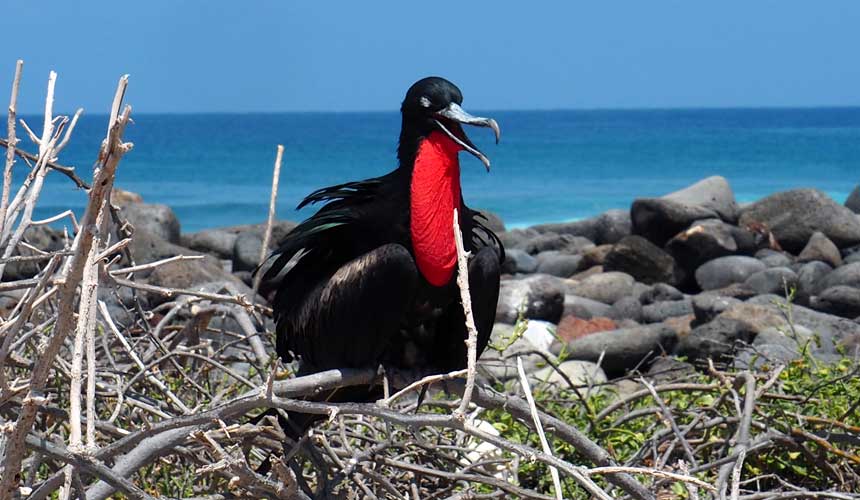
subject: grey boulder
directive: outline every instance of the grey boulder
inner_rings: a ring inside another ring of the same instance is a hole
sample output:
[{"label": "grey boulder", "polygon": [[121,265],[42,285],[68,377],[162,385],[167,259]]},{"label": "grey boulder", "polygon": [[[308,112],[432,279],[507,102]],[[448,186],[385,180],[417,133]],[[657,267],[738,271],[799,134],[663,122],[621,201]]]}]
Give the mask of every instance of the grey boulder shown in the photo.
[{"label": "grey boulder", "polygon": [[784,294],[789,291],[797,285],[797,276],[795,272],[786,267],[773,267],[754,273],[745,280],[744,285],[759,294],[767,294],[771,293],[778,294]]},{"label": "grey boulder", "polygon": [[571,276],[581,270],[583,259],[582,255],[573,255],[563,254],[557,251],[548,251],[537,254],[536,261],[537,265],[536,272],[566,278]]},{"label": "grey boulder", "polygon": [[765,264],[754,258],[746,256],[725,256],[707,262],[698,268],[695,273],[695,278],[697,283],[702,290],[711,290],[723,288],[734,283],[742,283],[751,275],[766,268]]},{"label": "grey boulder", "polygon": [[631,235],[624,238],[614,245],[612,249],[607,255],[604,262],[604,269],[608,271],[617,271],[624,272],[634,277],[638,281],[648,284],[661,282],[673,284],[681,283],[682,273],[672,256],[641,236]]},{"label": "grey boulder", "polygon": [[136,232],[141,231],[157,236],[171,243],[180,244],[180,224],[178,219],[173,211],[169,206],[161,204],[132,203],[121,207],[121,214],[134,228]]},{"label": "grey boulder", "polygon": [[847,198],[844,204],[845,206],[855,213],[860,214],[860,185],[857,185],[852,191]]},{"label": "grey boulder", "polygon": [[570,294],[566,294],[564,298],[564,303],[563,316],[574,316],[581,319],[591,319],[595,317],[609,317],[612,310],[611,306],[602,302]]},{"label": "grey boulder", "polygon": [[810,237],[808,242],[798,256],[798,262],[822,261],[834,267],[839,267],[842,263],[842,257],[838,248],[824,233],[817,231]]},{"label": "grey boulder", "polygon": [[534,273],[537,269],[537,260],[532,256],[523,250],[514,248],[505,250],[505,260],[502,265],[502,272],[507,274],[528,273]]},{"label": "grey boulder", "polygon": [[582,360],[596,362],[602,357],[602,367],[607,374],[611,376],[622,374],[627,371],[641,366],[650,359],[661,354],[671,352],[674,348],[678,340],[676,332],[672,329],[664,325],[648,325],[593,333],[576,339],[567,344],[568,359]]},{"label": "grey boulder", "polygon": [[532,319],[545,320],[556,324],[560,319],[564,309],[564,291],[557,278],[548,275],[536,274],[522,279],[506,280],[501,282],[496,318],[497,322],[515,324],[521,309],[525,318]]},{"label": "grey boulder", "polygon": [[592,275],[580,281],[576,281],[568,285],[567,292],[574,295],[591,299],[607,304],[613,304],[621,298],[632,294],[635,281],[633,277],[628,274],[620,272],[606,272],[598,274]]}]

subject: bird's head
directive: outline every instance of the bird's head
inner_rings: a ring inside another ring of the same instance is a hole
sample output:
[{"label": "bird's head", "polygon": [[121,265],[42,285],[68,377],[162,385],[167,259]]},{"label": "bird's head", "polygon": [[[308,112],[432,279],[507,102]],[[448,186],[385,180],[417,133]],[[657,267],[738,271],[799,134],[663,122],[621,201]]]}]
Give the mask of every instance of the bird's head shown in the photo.
[{"label": "bird's head", "polygon": [[451,139],[456,147],[473,155],[481,161],[489,171],[490,161],[469,139],[462,128],[462,124],[492,128],[497,144],[499,140],[501,130],[494,119],[472,116],[461,107],[463,99],[462,93],[456,85],[441,77],[427,77],[416,82],[409,89],[401,106],[402,124],[398,155],[402,165],[412,163],[420,141],[435,131],[441,132]]}]

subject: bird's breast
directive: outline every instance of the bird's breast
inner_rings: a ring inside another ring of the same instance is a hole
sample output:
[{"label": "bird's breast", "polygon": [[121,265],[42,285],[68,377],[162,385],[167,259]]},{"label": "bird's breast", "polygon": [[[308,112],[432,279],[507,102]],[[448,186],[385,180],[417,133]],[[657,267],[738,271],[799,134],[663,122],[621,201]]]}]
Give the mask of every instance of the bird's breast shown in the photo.
[{"label": "bird's breast", "polygon": [[453,234],[453,210],[459,207],[461,197],[459,164],[457,154],[460,147],[445,135],[439,132],[434,132],[419,145],[412,174],[410,196],[410,231],[417,267],[426,280],[434,286],[443,286],[450,281],[457,262],[456,250]]}]

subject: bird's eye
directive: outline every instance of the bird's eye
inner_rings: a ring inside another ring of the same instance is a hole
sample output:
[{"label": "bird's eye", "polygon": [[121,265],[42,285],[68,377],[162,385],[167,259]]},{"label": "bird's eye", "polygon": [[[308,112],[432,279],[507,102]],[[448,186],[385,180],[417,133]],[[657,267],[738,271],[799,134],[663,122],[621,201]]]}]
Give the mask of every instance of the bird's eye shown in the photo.
[{"label": "bird's eye", "polygon": [[419,102],[422,107],[429,108],[432,104],[430,100],[426,96],[422,96],[419,100]]}]

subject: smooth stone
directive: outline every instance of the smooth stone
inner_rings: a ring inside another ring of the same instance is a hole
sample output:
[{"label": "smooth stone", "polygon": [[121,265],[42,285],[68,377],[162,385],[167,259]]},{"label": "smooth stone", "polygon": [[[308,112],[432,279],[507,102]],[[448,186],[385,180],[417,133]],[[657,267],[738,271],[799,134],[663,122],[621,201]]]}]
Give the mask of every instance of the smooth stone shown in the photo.
[{"label": "smooth stone", "polygon": [[606,304],[612,304],[623,297],[631,295],[635,281],[633,277],[628,274],[620,272],[606,272],[590,276],[580,281],[572,283],[568,287],[568,293],[579,296],[602,302]]},{"label": "smooth stone", "polygon": [[725,256],[707,262],[698,268],[695,273],[695,277],[696,281],[702,290],[710,290],[719,289],[735,283],[741,283],[754,273],[765,269],[765,264],[754,258],[746,256]]},{"label": "smooth stone", "polygon": [[827,263],[834,267],[839,267],[842,263],[842,257],[838,248],[823,232],[816,231],[810,238],[807,244],[798,256],[798,262],[822,261]]},{"label": "smooth stone", "polygon": [[517,228],[519,229],[514,229],[498,234],[498,235],[507,251],[507,249],[521,248],[528,241],[540,235],[539,232],[531,228]]},{"label": "smooth stone", "polygon": [[[199,289],[205,285],[214,283],[222,285],[228,283],[250,298],[254,296],[253,291],[239,279],[223,269],[221,265],[210,257],[198,260],[182,260],[167,263],[154,269],[145,280],[149,284],[168,288]],[[171,299],[158,294],[153,293],[148,295],[152,304],[156,305]]]},{"label": "smooth stone", "polygon": [[666,245],[666,249],[684,269],[692,270],[705,262],[723,256],[749,252],[754,246],[754,236],[747,231],[717,219],[709,219],[695,222],[692,226],[671,238]]},{"label": "smooth stone", "polygon": [[738,209],[731,187],[724,177],[714,176],[702,180],[690,186],[659,198],[644,198],[636,199],[631,208],[632,232],[642,236],[659,246],[663,246],[668,240],[687,228],[697,220],[717,218],[727,222],[736,222]]},{"label": "smooth stone", "polygon": [[565,316],[558,325],[556,329],[556,334],[562,341],[569,342],[577,338],[597,332],[618,329],[620,325],[608,317],[597,317],[589,319],[585,319],[574,316]]},{"label": "smooth stone", "polygon": [[537,269],[538,263],[535,258],[523,250],[513,248],[505,250],[505,260],[502,266],[502,272],[507,274],[526,273],[534,273]]},{"label": "smooth stone", "polygon": [[642,319],[643,308],[639,300],[632,296],[623,297],[614,303],[611,307],[609,318],[618,320],[627,319],[638,322]]},{"label": "smooth stone", "polygon": [[556,385],[562,389],[570,387],[571,383],[574,387],[588,386],[606,383],[608,379],[602,368],[595,363],[581,360],[571,360],[562,363],[556,367],[546,367],[533,374],[533,377],[537,380],[552,385]]},{"label": "smooth stone", "polygon": [[[541,351],[522,336],[511,342],[514,331],[514,326],[501,323],[496,323],[493,328],[490,339],[490,344],[496,346],[506,346],[503,353],[491,348],[486,349],[478,360],[478,370],[492,378],[504,381],[519,378],[516,361],[518,355],[523,361],[524,368],[527,373],[533,373],[546,364],[546,358],[534,352]],[[555,356],[550,353],[542,353],[551,360],[555,360]]]},{"label": "smooth stone", "polygon": [[556,250],[562,253],[573,255],[579,254],[595,245],[586,238],[567,234],[549,233],[544,233],[521,242],[515,247],[525,251],[531,255],[535,255],[545,251]]},{"label": "smooth stone", "polygon": [[849,195],[843,205],[850,210],[855,213],[860,214],[860,185],[857,185],[852,191]]},{"label": "smooth stone", "polygon": [[676,317],[685,316],[693,313],[693,309],[692,300],[688,299],[682,300],[658,302],[648,305],[642,307],[642,313],[641,318],[644,323],[657,323],[665,321],[669,318]]},{"label": "smooth stone", "polygon": [[638,281],[648,284],[662,282],[676,284],[681,281],[681,272],[671,255],[641,236],[632,235],[624,238],[616,243],[605,259],[604,268],[608,271],[617,271],[624,272],[634,277]]},{"label": "smooth stone", "polygon": [[[602,358],[601,366],[609,376],[619,375],[627,371],[641,366],[654,356],[673,351],[678,340],[675,331],[664,325],[648,325],[631,328],[599,332],[584,336],[567,343],[566,350],[569,359],[582,360],[596,362]],[[559,350],[561,345],[557,343],[552,346]]]},{"label": "smooth stone", "polygon": [[[136,232],[129,246],[131,253],[137,265],[144,264],[180,255],[191,255],[200,256],[205,254],[182,246],[171,243],[156,235],[146,232]],[[211,262],[217,262],[216,258],[207,255],[206,258]]]},{"label": "smooth stone", "polygon": [[860,243],[860,218],[849,209],[838,204],[823,192],[813,189],[798,189],[772,194],[752,204],[743,210],[740,219],[740,224],[744,226],[757,223],[764,224],[774,235],[782,248],[793,253],[800,253],[814,232],[819,231],[823,233],[840,248]]},{"label": "smooth stone", "polygon": [[662,383],[672,383],[690,376],[694,376],[697,372],[696,368],[691,364],[670,356],[661,356],[656,358],[648,368],[646,375],[653,383],[661,384]]},{"label": "smooth stone", "polygon": [[232,259],[233,255],[234,247],[238,234],[222,229],[213,229],[211,230],[205,230],[193,233],[184,234],[180,237],[182,245],[197,251],[213,255],[219,258],[226,259]]},{"label": "smooth stone", "polygon": [[755,253],[755,257],[768,267],[789,267],[793,262],[791,257],[783,252],[770,249],[762,249]]},{"label": "smooth stone", "polygon": [[547,351],[555,339],[555,325],[549,322],[540,320],[534,320],[532,319],[528,321],[526,329],[523,333],[523,337],[540,350]]},{"label": "smooth stone", "polygon": [[590,248],[582,253],[583,260],[582,267],[585,269],[594,266],[601,266],[604,264],[606,257],[611,251],[614,245],[604,244]]},{"label": "smooth stone", "polygon": [[744,285],[750,288],[758,294],[766,294],[770,293],[781,294],[786,294],[797,285],[797,276],[795,272],[786,267],[773,267],[755,273],[745,280]]},{"label": "smooth stone", "polygon": [[234,243],[232,266],[233,272],[244,271],[252,271],[259,267],[263,241],[258,235],[251,232],[239,233]]},{"label": "smooth stone", "polygon": [[525,318],[530,319],[546,320],[555,323],[559,322],[564,309],[564,291],[557,278],[548,275],[536,274],[521,279],[513,280],[505,280],[501,282],[499,298],[496,315],[496,322],[514,324],[517,320],[520,309],[524,308],[523,314]]},{"label": "smooth stone", "polygon": [[817,290],[823,290],[832,287],[842,285],[860,288],[860,261],[854,263],[846,264],[835,269],[822,278],[816,285]]},{"label": "smooth stone", "polygon": [[703,293],[693,297],[692,302],[693,311],[697,325],[709,322],[726,310],[734,305],[742,303],[742,301],[732,297],[721,296],[713,293]]},{"label": "smooth stone", "polygon": [[826,275],[828,275],[833,269],[830,265],[824,262],[816,261],[804,263],[797,273],[797,295],[799,299],[806,300],[811,296],[817,293],[820,289],[818,285]]},{"label": "smooth stone", "polygon": [[757,332],[749,325],[742,321],[720,315],[711,321],[696,327],[689,334],[680,340],[676,353],[681,356],[685,356],[690,360],[711,359],[724,361],[729,359],[731,354],[737,349],[739,341],[748,344],[754,339]]},{"label": "smooth stone", "polygon": [[[23,240],[34,247],[47,252],[62,250],[65,246],[65,238],[62,231],[42,225],[28,227],[24,232]],[[5,265],[2,277],[3,281],[13,281],[32,278],[41,272],[48,263],[48,260],[38,261],[10,262]],[[20,244],[14,252],[13,250],[12,256],[28,256],[35,255],[34,251],[27,249]],[[69,242],[70,246],[74,237],[70,235]]]},{"label": "smooth stone", "polygon": [[853,318],[860,314],[860,289],[843,285],[839,285],[823,289],[819,295],[811,297],[809,305],[813,309],[848,318]]},{"label": "smooth stone", "polygon": [[599,245],[606,244],[613,244],[631,233],[631,224],[630,213],[625,210],[613,209],[594,217],[582,220],[562,223],[541,224],[531,228],[541,233],[550,232],[584,237]]},{"label": "smooth stone", "polygon": [[125,218],[135,229],[135,233],[142,231],[155,235],[171,243],[180,244],[180,223],[174,212],[169,206],[161,204],[132,203],[121,207],[121,216]]},{"label": "smooth stone", "polygon": [[611,306],[602,302],[570,294],[565,294],[564,301],[563,317],[574,316],[583,319],[589,319],[597,317],[608,317],[611,310]]},{"label": "smooth stone", "polygon": [[572,255],[562,254],[557,251],[546,251],[537,255],[536,260],[537,265],[536,272],[566,278],[581,270],[583,259],[582,255]]},{"label": "smooth stone", "polygon": [[852,264],[858,262],[860,262],[860,252],[856,253],[849,254],[847,257],[846,256],[843,260],[843,265],[846,264]]},{"label": "smooth stone", "polygon": [[644,305],[652,304],[656,302],[660,302],[680,300],[684,298],[684,294],[671,285],[664,283],[656,283],[640,294],[639,297],[640,302]]}]

